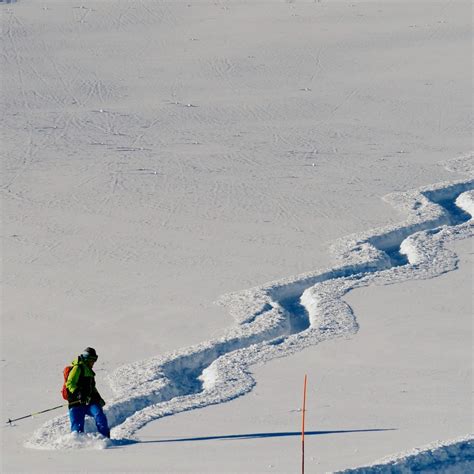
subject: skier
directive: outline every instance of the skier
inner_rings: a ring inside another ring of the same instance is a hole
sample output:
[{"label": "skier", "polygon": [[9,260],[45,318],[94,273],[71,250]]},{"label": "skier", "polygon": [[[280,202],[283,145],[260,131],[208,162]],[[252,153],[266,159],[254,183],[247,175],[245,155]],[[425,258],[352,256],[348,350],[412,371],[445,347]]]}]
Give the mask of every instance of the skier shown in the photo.
[{"label": "skier", "polygon": [[88,347],[72,362],[72,367],[65,383],[69,405],[69,414],[72,432],[83,432],[84,428],[85,416],[88,415],[94,418],[98,431],[105,437],[110,438],[110,431],[107,420],[102,408],[105,404],[98,391],[95,384],[95,373],[92,368],[98,357],[94,348]]}]

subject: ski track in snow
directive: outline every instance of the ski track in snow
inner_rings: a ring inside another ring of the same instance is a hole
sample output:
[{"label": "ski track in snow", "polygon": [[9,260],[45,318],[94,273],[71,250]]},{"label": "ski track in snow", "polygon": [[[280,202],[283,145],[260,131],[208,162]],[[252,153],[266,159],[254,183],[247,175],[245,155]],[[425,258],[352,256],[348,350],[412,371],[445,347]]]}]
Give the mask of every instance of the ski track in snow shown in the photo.
[{"label": "ski track in snow", "polygon": [[[440,183],[411,191],[391,194],[383,198],[408,216],[404,222],[348,236],[335,242],[332,249],[337,261],[332,267],[268,283],[262,286],[223,296],[218,302],[229,310],[237,323],[221,337],[184,349],[120,367],[108,376],[115,395],[105,408],[115,441],[133,439],[134,434],[148,423],[162,417],[231,400],[250,391],[255,383],[248,369],[251,365],[290,355],[305,348],[336,337],[349,337],[358,331],[358,325],[351,309],[342,299],[348,291],[372,284],[391,284],[414,279],[428,279],[456,269],[457,257],[444,244],[474,235],[474,154],[469,154],[446,163],[449,170],[469,173],[470,179]],[[38,429],[26,444],[29,448],[58,449],[79,447],[78,442],[71,443],[68,415],[49,420]],[[86,423],[86,431],[96,431],[89,418]],[[91,447],[90,433],[82,447]]]},{"label": "ski track in snow", "polygon": [[455,474],[463,474],[469,472],[473,472],[474,466],[474,441],[472,437],[463,437],[458,439],[446,442],[435,442],[426,446],[385,458],[370,465],[339,471],[335,474],[361,474],[384,473],[393,473],[406,474],[414,472],[435,472]]}]

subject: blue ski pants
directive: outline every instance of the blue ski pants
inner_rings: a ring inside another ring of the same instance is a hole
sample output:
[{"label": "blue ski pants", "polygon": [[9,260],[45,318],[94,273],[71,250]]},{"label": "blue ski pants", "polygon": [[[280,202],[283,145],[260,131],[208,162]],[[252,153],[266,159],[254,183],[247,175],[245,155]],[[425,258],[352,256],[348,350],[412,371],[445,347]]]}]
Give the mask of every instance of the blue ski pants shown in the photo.
[{"label": "blue ski pants", "polygon": [[71,425],[71,432],[84,432],[84,424],[86,415],[93,417],[94,419],[99,433],[106,437],[110,438],[110,431],[106,417],[100,404],[81,405],[69,408],[69,414]]}]

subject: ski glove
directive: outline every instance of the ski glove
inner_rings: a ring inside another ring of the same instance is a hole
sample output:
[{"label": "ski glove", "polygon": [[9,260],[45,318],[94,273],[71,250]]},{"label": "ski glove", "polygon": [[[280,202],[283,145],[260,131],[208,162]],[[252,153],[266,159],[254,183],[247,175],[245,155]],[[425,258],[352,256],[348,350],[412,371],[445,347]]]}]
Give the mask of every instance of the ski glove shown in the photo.
[{"label": "ski glove", "polygon": [[80,403],[82,405],[87,405],[89,404],[91,400],[90,397],[87,397],[84,395],[79,391],[78,393],[77,391],[77,399]]}]

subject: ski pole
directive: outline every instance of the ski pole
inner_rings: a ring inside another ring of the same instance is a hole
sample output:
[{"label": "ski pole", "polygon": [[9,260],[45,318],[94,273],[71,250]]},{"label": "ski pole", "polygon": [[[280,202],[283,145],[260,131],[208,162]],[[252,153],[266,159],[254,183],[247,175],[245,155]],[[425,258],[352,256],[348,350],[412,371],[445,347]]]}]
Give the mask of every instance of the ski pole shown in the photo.
[{"label": "ski pole", "polygon": [[79,403],[81,402],[79,400],[74,402],[63,404],[50,408],[37,412],[13,419],[8,419],[6,423],[10,424],[16,421],[31,417],[51,411],[70,405],[71,405]]}]

